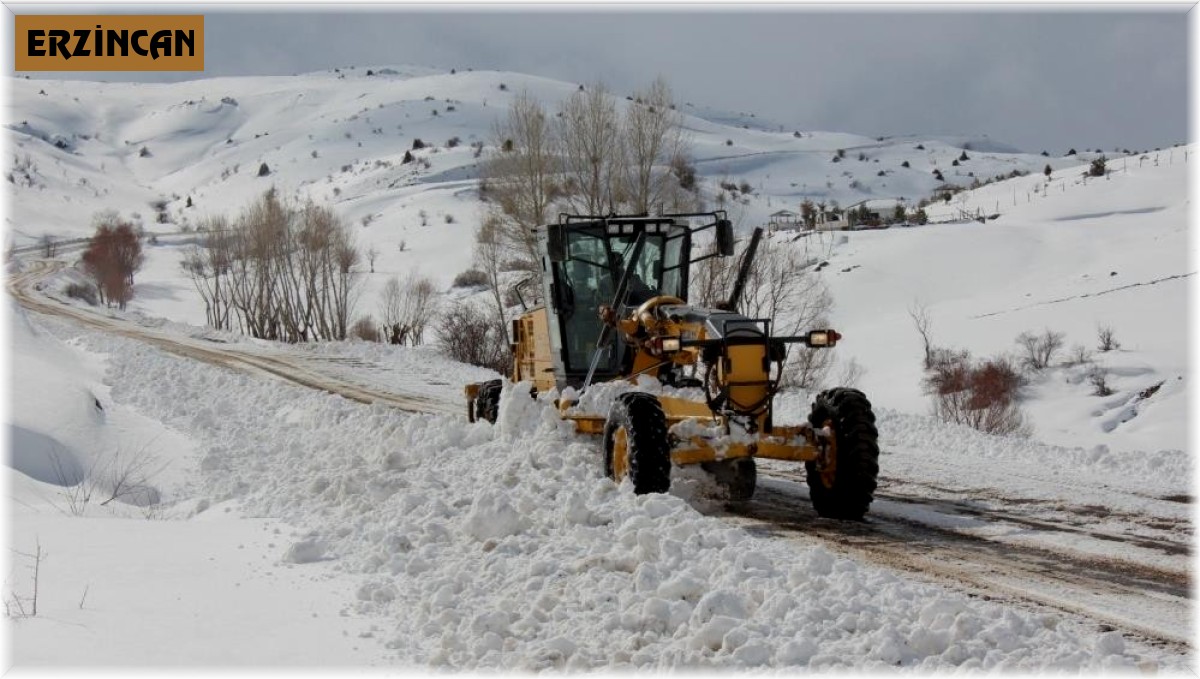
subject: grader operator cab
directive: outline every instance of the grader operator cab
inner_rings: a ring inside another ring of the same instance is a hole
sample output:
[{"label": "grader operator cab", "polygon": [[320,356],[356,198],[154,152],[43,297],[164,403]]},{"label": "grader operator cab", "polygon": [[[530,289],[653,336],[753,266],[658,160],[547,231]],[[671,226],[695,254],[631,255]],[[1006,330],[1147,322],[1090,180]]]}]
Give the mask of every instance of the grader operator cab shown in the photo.
[{"label": "grader operator cab", "polygon": [[[872,501],[878,472],[877,434],[870,403],[859,390],[832,388],[817,395],[807,422],[788,426],[774,424],[773,406],[789,344],[821,349],[833,347],[842,336],[832,329],[818,329],[799,336],[773,336],[773,319],[754,319],[738,313],[737,308],[762,232],[756,229],[746,250],[730,297],[713,310],[687,304],[690,266],[708,258],[734,255],[734,233],[724,211],[656,216],[561,216],[559,222],[536,229],[543,276],[517,287],[522,299],[533,298],[534,305],[512,322],[513,382],[532,382],[534,393],[561,390],[555,405],[563,418],[572,421],[580,433],[603,436],[605,473],[618,482],[629,478],[636,493],[668,492],[672,465],[701,465],[725,488],[731,500],[746,500],[753,494],[757,475],[755,457],[804,462],[813,507],[821,517],[861,520]],[[638,391],[619,392],[604,412],[589,412],[584,394],[596,383],[620,381],[636,383],[649,377],[664,385],[661,394]],[[497,380],[466,386],[469,419],[496,421],[502,382]],[[704,233],[717,247],[693,259],[693,240]]]}]

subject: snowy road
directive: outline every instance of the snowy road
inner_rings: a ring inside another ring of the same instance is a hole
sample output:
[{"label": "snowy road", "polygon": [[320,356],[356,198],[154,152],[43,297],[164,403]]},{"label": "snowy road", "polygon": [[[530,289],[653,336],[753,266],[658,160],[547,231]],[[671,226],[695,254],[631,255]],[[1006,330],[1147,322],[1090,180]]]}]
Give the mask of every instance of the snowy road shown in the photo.
[{"label": "snowy road", "polygon": [[261,349],[250,350],[245,347],[224,346],[217,341],[180,335],[132,325],[126,321],[66,305],[37,293],[37,283],[65,266],[64,262],[46,261],[33,261],[28,269],[10,278],[9,291],[26,309],[70,319],[96,329],[145,342],[170,353],[239,370],[276,377],[307,387],[334,393],[354,401],[366,404],[380,403],[411,412],[458,413],[463,410],[443,400],[417,395],[392,393],[341,379],[327,368],[336,366],[338,361],[317,357],[308,357],[277,350]]},{"label": "snowy road", "polygon": [[[1056,508],[1067,515],[1064,519],[1047,518],[1043,511],[1022,511],[1016,498],[1010,499],[1011,511],[987,506],[970,498],[930,499],[916,485],[897,479],[885,480],[865,524],[818,519],[809,504],[802,473],[775,472],[760,485],[753,500],[732,510],[729,518],[756,534],[820,543],[829,549],[962,590],[976,596],[1013,603],[1044,606],[1084,618],[1152,643],[1184,651],[1191,646],[1188,632],[1190,577],[1186,564],[1162,567],[1160,557],[1186,557],[1191,552],[1187,541],[1138,537],[1086,528],[1097,508],[1078,505]],[[1066,547],[1081,533],[1093,539],[1129,544],[1145,554],[1145,559],[1102,557]],[[1037,533],[1039,544],[1024,544],[1012,537]],[[986,526],[988,536],[970,532]],[[1186,529],[1184,518],[1178,527]]]},{"label": "snowy road", "polygon": [[[884,440],[884,478],[867,522],[860,524],[821,520],[812,511],[800,469],[765,463],[758,493],[750,503],[727,509],[722,518],[757,535],[821,545],[829,550],[981,597],[1033,609],[1052,609],[1104,630],[1114,630],[1172,652],[1190,653],[1190,614],[1191,498],[1186,495],[1146,496],[1130,486],[1093,485],[1083,480],[1075,487],[1001,461],[986,470],[976,465],[957,469],[937,454],[891,446]],[[138,340],[182,357],[285,380],[363,403],[378,403],[409,411],[465,417],[455,398],[458,384],[399,392],[402,382],[371,378],[387,368],[347,357],[305,354],[303,350],[226,344],[142,326],[58,302],[39,293],[37,283],[64,266],[60,263],[33,262],[26,271],[10,277],[9,291],[26,309],[69,319],[103,331]],[[923,460],[927,457],[939,460],[932,467]]]}]

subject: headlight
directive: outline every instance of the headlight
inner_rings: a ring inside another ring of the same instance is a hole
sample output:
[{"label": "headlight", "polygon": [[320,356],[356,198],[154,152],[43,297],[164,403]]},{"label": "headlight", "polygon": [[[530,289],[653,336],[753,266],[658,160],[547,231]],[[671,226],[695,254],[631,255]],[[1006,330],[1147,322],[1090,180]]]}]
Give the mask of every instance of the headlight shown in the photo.
[{"label": "headlight", "polygon": [[836,345],[837,341],[841,339],[841,334],[833,330],[813,330],[808,333],[805,339],[808,346],[814,348],[832,347]]},{"label": "headlight", "polygon": [[680,338],[663,338],[661,341],[661,350],[664,352],[677,352],[681,350],[681,342]]}]

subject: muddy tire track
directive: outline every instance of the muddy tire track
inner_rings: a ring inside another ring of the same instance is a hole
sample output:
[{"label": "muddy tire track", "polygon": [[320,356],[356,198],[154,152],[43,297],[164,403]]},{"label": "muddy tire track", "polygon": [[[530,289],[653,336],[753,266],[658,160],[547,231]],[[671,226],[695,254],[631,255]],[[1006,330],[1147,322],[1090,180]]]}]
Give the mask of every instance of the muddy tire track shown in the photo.
[{"label": "muddy tire track", "polygon": [[233,346],[205,347],[205,341],[160,333],[125,321],[73,307],[39,294],[37,287],[39,281],[64,267],[62,262],[35,261],[24,271],[10,277],[8,288],[14,299],[28,310],[70,320],[88,327],[142,342],[169,353],[215,365],[283,380],[305,387],[332,393],[363,404],[380,404],[410,412],[435,413],[460,413],[463,409],[445,402],[421,396],[397,394],[352,383],[310,368],[303,359],[248,351]]},{"label": "muddy tire track", "polygon": [[[1192,637],[1190,630],[1191,572],[1144,563],[998,539],[954,529],[952,521],[932,523],[916,519],[905,512],[891,512],[876,503],[864,522],[840,522],[816,517],[803,485],[773,475],[762,480],[752,500],[727,507],[729,520],[758,535],[816,543],[841,554],[902,572],[979,597],[1034,608],[1049,608],[1107,629],[1115,629],[1147,643],[1181,652],[1190,652]],[[1075,533],[1074,526],[972,507],[969,513],[989,523],[1011,522],[1046,535]],[[912,497],[880,493],[877,498],[907,504],[922,504],[942,518],[957,515],[962,503],[949,507],[937,501],[926,502]],[[1190,546],[1169,541],[1131,539],[1142,546],[1172,553],[1188,553]],[[1109,539],[1124,540],[1124,536],[1104,536]]]}]

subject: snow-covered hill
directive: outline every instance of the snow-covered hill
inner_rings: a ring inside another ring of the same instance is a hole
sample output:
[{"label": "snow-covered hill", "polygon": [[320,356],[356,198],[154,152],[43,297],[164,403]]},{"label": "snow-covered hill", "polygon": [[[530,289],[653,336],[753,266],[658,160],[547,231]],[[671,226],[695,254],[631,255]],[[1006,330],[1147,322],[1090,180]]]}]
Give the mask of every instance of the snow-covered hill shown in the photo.
[{"label": "snow-covered hill", "polygon": [[[472,184],[479,166],[472,142],[492,143],[492,128],[517,92],[528,91],[552,110],[579,85],[514,73],[486,71],[446,73],[418,67],[356,68],[297,76],[222,78],[162,84],[16,80],[4,121],[17,167],[9,231],[18,247],[48,233],[63,238],[88,234],[91,216],[100,209],[114,209],[156,231],[196,225],[206,216],[233,213],[268,187],[331,204],[350,223],[371,222],[361,230],[361,242],[378,245],[384,270],[432,260],[447,265],[428,268],[446,282],[470,260],[462,245],[476,223],[480,207]],[[754,194],[730,205],[743,228],[762,223],[773,210],[796,207],[803,198],[838,200],[843,206],[872,197],[904,197],[914,203],[940,185],[931,172],[940,167],[947,181],[963,185],[1018,170],[1039,172],[1047,162],[1057,168],[1077,164],[1080,160],[1018,153],[987,139],[913,137],[877,139],[849,134],[765,127],[747,114],[724,113],[680,104],[708,204],[714,206],[720,180],[751,184]],[[431,146],[414,154],[422,163],[400,164],[416,138]],[[158,224],[155,201],[164,201],[166,224]],[[971,160],[954,167],[964,148],[970,148]],[[271,174],[257,176],[264,162]],[[397,247],[402,239],[409,248],[402,254]]]},{"label": "snow-covered hill", "polygon": [[[860,384],[879,403],[915,413],[928,407],[928,398],[921,394],[922,347],[910,311],[919,305],[927,308],[935,343],[985,356],[1017,352],[1016,337],[1023,332],[1043,333],[1047,329],[1065,335],[1058,362],[1065,362],[1078,345],[1109,372],[1110,397],[1093,396],[1083,367],[1055,367],[1032,380],[1025,403],[1036,438],[1064,445],[1104,446],[1126,450],[1184,449],[1187,441],[1188,291],[1194,272],[1189,261],[1187,164],[1183,156],[1195,150],[1178,148],[1173,164],[1164,152],[1157,167],[1152,161],[1120,163],[1107,179],[1084,178],[1081,166],[1059,171],[1048,181],[1041,175],[1013,179],[961,194],[950,203],[929,208],[933,219],[952,216],[958,210],[994,212],[998,202],[1000,218],[983,223],[971,222],[849,233],[845,244],[836,248],[822,274],[835,295],[834,324],[847,335],[840,351],[866,369]],[[1096,334],[1100,326],[1112,328],[1121,348],[1100,353]],[[1141,398],[1140,393],[1161,384],[1151,398]]]}]

